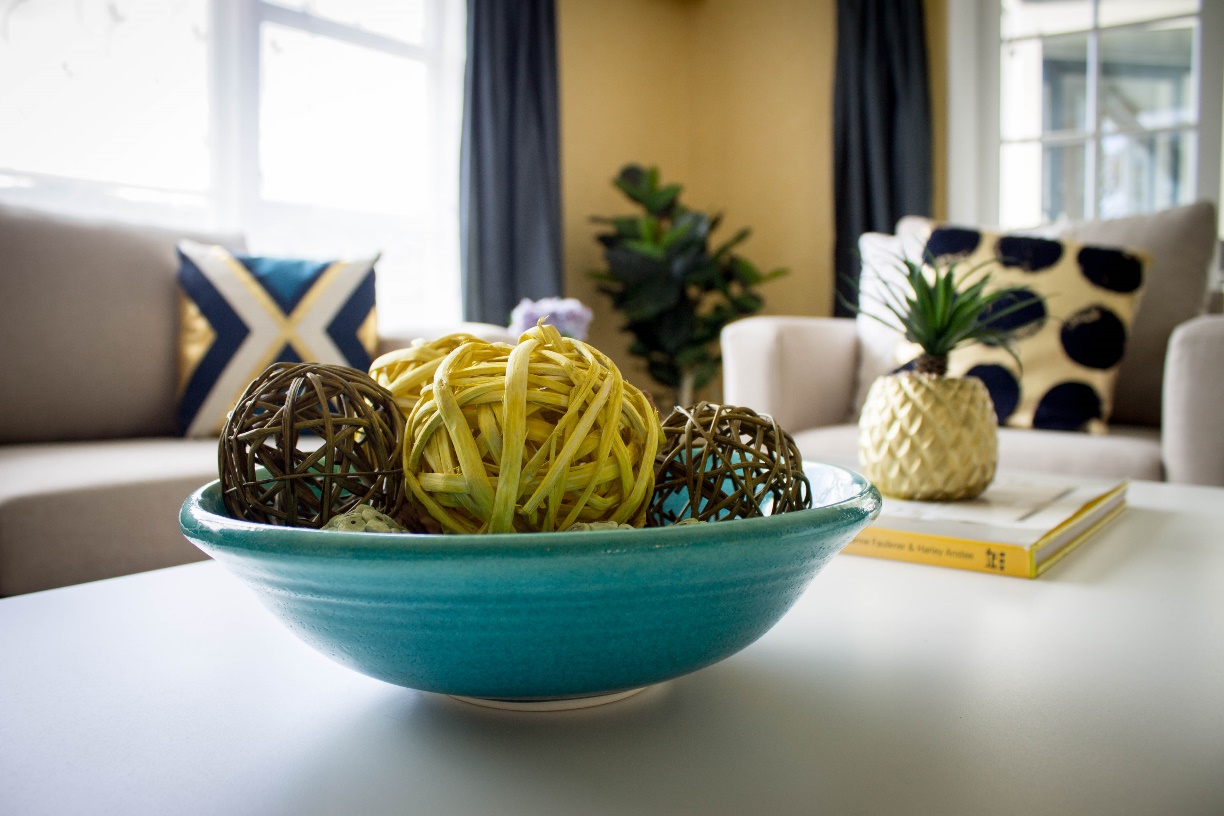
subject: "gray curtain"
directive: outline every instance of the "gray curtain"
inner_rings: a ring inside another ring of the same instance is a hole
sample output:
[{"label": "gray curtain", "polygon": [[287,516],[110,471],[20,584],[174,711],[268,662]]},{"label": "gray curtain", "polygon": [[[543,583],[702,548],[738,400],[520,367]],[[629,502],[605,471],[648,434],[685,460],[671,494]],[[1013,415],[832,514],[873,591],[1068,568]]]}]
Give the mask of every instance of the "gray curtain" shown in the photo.
[{"label": "gray curtain", "polygon": [[554,0],[468,0],[467,49],[460,193],[464,318],[505,325],[514,306],[523,297],[537,298],[562,295],[560,177]]},{"label": "gray curtain", "polygon": [[892,233],[896,220],[905,215],[929,215],[931,210],[932,168],[928,77],[922,0],[838,0],[838,33],[834,111],[835,212],[836,314],[849,316],[852,312],[841,300],[858,303],[859,259],[857,245],[860,234],[870,231]]}]

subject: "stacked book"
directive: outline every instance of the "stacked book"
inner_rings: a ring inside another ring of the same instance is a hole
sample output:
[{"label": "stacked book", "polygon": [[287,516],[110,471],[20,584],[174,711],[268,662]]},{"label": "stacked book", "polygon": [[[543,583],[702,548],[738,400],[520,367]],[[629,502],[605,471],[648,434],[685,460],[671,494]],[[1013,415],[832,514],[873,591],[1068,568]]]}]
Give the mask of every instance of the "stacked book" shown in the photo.
[{"label": "stacked book", "polygon": [[954,502],[920,502],[885,497],[880,517],[843,550],[849,553],[1030,578],[1038,577],[1125,509],[1127,481],[1030,474],[1000,473],[983,494],[974,500]]}]

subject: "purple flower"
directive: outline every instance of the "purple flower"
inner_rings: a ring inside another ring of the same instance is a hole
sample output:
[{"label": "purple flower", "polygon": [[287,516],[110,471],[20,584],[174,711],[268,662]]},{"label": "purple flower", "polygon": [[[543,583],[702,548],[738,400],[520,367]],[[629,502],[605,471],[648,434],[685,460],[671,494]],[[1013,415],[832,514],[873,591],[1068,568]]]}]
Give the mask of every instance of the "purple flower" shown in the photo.
[{"label": "purple flower", "polygon": [[518,335],[536,325],[540,318],[544,318],[546,323],[555,326],[562,335],[580,340],[586,340],[588,327],[593,315],[591,310],[576,299],[551,297],[533,301],[527,298],[522,299],[512,312],[509,330]]}]

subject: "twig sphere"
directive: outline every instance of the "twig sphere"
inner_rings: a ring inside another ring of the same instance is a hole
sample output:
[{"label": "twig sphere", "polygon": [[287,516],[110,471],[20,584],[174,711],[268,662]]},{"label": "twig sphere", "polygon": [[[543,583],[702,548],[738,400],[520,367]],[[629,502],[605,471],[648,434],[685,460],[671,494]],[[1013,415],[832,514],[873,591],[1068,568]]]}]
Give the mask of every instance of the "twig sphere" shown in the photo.
[{"label": "twig sphere", "polygon": [[[220,472],[225,505],[231,516],[252,521],[289,526],[322,528],[331,518],[364,503],[394,518],[401,512],[404,496],[399,444],[404,421],[390,394],[361,371],[341,366],[310,363],[276,363],[249,385],[224,425],[219,448]],[[316,448],[309,437],[312,433],[322,440]]]},{"label": "twig sphere", "polygon": [[771,418],[746,408],[702,402],[690,408],[677,407],[663,423],[664,445],[656,461],[656,486],[647,521],[649,526],[662,526],[688,520],[713,521],[781,513],[811,507],[810,485],[803,471],[801,455],[793,439]]},{"label": "twig sphere", "polygon": [[473,340],[460,344],[441,361],[408,418],[405,431],[404,472],[410,501],[449,533],[558,531],[580,522],[611,521],[642,526],[654,483],[653,463],[662,436],[658,416],[642,392],[624,381],[615,364],[587,343],[562,337],[553,326],[541,324],[525,332],[516,347]]}]

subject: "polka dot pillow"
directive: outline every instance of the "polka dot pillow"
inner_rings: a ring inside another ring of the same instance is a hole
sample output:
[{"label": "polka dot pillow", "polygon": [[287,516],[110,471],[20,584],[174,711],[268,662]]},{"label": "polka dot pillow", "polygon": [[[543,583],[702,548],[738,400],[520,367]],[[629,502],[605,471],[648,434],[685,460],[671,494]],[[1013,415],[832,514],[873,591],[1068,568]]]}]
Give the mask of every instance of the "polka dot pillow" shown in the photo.
[{"label": "polka dot pillow", "polygon": [[1016,348],[1021,367],[1004,349],[978,344],[955,350],[949,359],[949,376],[977,376],[987,385],[1002,426],[1103,433],[1112,407],[1113,387],[1143,287],[1147,257],[1138,251],[1090,246],[1033,236],[1002,235],[959,227],[939,227],[932,231],[924,252],[938,262],[961,261],[967,270],[985,262],[991,275],[991,289],[1011,292],[1000,304],[1018,304],[1021,308],[1002,318],[999,325],[1020,326]]}]

